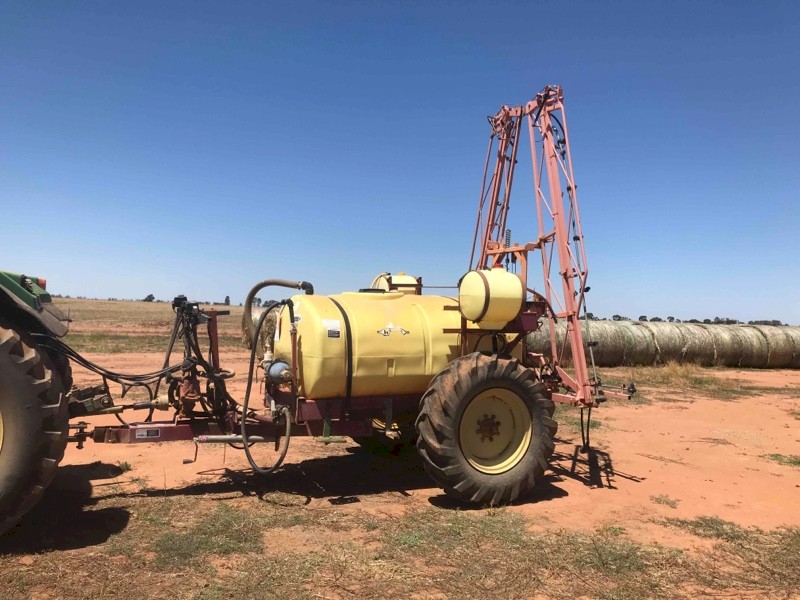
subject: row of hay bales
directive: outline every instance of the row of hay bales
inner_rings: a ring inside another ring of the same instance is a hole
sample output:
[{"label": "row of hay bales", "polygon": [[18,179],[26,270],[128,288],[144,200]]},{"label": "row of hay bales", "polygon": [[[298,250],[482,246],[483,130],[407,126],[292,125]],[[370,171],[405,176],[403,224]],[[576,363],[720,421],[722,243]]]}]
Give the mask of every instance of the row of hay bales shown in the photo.
[{"label": "row of hay bales", "polygon": [[[614,321],[581,321],[585,345],[590,340],[598,343],[592,348],[597,366],[648,365],[673,361],[731,367],[762,368],[800,368],[800,327],[756,325],[734,325],[652,322]],[[549,330],[546,323],[540,330],[529,335],[528,343],[532,350],[550,356]],[[566,338],[566,323],[562,321],[556,325],[558,339]]]}]

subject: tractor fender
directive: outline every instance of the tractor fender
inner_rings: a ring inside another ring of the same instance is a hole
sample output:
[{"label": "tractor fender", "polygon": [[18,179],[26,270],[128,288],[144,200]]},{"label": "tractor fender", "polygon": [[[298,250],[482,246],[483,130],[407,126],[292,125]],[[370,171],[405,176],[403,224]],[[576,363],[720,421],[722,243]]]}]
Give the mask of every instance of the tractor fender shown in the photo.
[{"label": "tractor fender", "polygon": [[[69,319],[60,309],[53,305],[48,293],[38,294],[32,293],[18,285],[6,275],[0,279],[0,313],[10,321],[24,325],[26,330],[46,332],[57,337],[63,337],[68,331],[68,323]],[[22,293],[26,297],[20,297]]]}]

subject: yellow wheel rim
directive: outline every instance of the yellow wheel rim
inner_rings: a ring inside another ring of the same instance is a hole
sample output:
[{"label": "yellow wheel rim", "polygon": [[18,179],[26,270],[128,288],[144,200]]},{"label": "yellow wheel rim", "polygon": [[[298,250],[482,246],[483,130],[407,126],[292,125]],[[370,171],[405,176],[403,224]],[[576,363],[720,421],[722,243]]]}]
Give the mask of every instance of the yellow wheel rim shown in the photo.
[{"label": "yellow wheel rim", "polygon": [[532,424],[529,411],[523,400],[513,391],[503,388],[491,388],[480,393],[471,400],[464,411],[459,427],[459,441],[462,452],[469,464],[480,472],[491,474],[501,474],[510,470],[520,462],[529,448],[532,436]]}]

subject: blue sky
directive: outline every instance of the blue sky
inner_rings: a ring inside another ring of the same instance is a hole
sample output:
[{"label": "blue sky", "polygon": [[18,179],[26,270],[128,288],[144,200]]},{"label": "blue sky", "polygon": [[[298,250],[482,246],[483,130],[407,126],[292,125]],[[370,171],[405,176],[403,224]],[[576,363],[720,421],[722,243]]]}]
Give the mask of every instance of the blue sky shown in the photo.
[{"label": "blue sky", "polygon": [[[2,2],[0,6],[0,202],[6,226],[2,268],[47,276],[52,292],[97,297],[170,298],[180,292],[201,300],[242,299],[253,282],[269,276],[311,280],[322,294],[367,286],[378,271],[410,271],[432,284],[453,285],[467,268],[488,133],[485,117],[504,103],[522,104],[549,82],[564,86],[590,271],[589,309],[597,315],[765,318],[800,324],[799,210],[800,156],[800,4],[794,2],[338,3]],[[511,216],[532,203],[527,165],[521,165]],[[535,239],[537,223],[519,218],[512,224],[515,240]]]}]

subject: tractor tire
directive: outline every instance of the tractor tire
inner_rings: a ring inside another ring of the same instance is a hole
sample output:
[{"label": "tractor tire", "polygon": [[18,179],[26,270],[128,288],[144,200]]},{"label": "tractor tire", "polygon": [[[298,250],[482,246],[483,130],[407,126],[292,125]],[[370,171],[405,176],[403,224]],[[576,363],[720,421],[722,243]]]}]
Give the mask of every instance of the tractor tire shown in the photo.
[{"label": "tractor tire", "polygon": [[68,415],[65,391],[71,380],[69,364],[63,357],[51,357],[39,351],[34,343],[25,335],[0,322],[0,535],[14,526],[38,501],[54,476],[58,465],[63,457],[68,435]]},{"label": "tractor tire", "polygon": [[552,419],[555,404],[546,394],[546,387],[536,379],[533,371],[525,368],[515,360],[473,353],[455,360],[436,376],[421,400],[420,412],[415,425],[418,433],[417,449],[422,458],[425,470],[448,495],[459,501],[475,504],[494,506],[511,502],[530,492],[542,477],[553,452],[557,423]]}]

